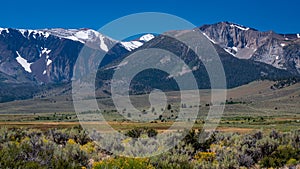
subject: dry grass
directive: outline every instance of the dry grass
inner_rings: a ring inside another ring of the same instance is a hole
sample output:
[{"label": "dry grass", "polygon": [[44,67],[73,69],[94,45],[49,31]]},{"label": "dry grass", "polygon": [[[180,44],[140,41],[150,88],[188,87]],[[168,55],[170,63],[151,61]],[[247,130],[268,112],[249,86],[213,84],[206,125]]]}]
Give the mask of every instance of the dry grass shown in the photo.
[{"label": "dry grass", "polygon": [[[292,129],[300,125],[296,121],[300,120],[300,83],[287,87],[283,89],[275,90],[270,89],[274,82],[266,81],[257,81],[249,84],[232,89],[227,90],[227,100],[235,102],[238,104],[228,104],[225,109],[220,126],[218,130],[226,132],[229,131],[246,132],[253,129],[267,128]],[[55,97],[57,98],[38,99],[34,99],[4,103],[0,103],[0,126],[22,126],[38,128],[48,128],[71,127],[79,124],[76,120],[76,115],[73,108],[73,103],[65,97]],[[108,114],[109,118],[108,119],[110,125],[117,130],[125,130],[137,127],[143,127],[154,128],[162,131],[168,129],[172,124],[172,122],[144,123],[122,122],[118,119],[120,115],[115,113],[116,114]],[[198,118],[204,119],[209,109],[206,104],[210,103],[210,90],[200,90],[201,104],[200,111],[202,115]],[[149,108],[148,95],[141,95],[137,96],[133,96],[132,101],[134,105],[141,109],[145,109]],[[54,114],[66,115],[72,117],[72,120],[50,121],[52,120],[37,121],[33,120],[37,117],[52,117]],[[177,92],[169,92],[167,95],[169,100],[168,101],[173,104],[175,108],[179,108],[180,94]],[[266,121],[262,122],[256,122],[252,124],[244,120],[246,117],[257,118],[263,117]],[[111,99],[100,99],[97,101],[101,104],[111,104]],[[195,125],[194,128],[200,128],[202,125]],[[117,119],[117,123],[113,121]],[[92,125],[93,122],[88,122]],[[188,98],[192,100],[193,102],[193,98]],[[238,102],[243,102],[242,104]]]}]

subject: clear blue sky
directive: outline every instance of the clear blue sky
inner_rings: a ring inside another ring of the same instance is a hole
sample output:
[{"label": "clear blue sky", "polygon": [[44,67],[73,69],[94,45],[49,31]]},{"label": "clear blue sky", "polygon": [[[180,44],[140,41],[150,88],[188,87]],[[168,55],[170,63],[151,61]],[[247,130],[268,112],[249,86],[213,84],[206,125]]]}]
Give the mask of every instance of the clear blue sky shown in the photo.
[{"label": "clear blue sky", "polygon": [[115,19],[129,14],[141,12],[161,12],[173,14],[183,18],[191,22],[195,25],[200,26],[207,23],[215,23],[221,21],[230,21],[258,29],[263,31],[272,30],[279,33],[300,33],[300,0],[294,0],[281,1],[271,0],[266,1],[260,0],[243,1],[239,0],[222,0],[218,1],[214,0],[159,0],[82,0],[60,0],[44,1],[40,0],[14,1],[6,0],[0,2],[0,27],[25,28],[37,29],[38,28],[55,28],[59,27],[66,28],[88,28],[97,29],[109,22]]}]

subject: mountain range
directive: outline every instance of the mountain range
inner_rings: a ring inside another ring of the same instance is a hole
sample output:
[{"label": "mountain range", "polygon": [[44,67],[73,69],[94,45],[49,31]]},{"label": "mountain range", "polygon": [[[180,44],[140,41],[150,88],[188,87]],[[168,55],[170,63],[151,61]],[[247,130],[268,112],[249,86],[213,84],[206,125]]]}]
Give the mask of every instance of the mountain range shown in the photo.
[{"label": "mountain range", "polygon": [[[107,53],[100,65],[94,65],[95,58],[91,57],[87,60],[89,66],[99,67],[97,78],[97,89],[109,95],[109,82],[116,68],[121,61],[128,56],[133,53],[146,48],[160,48],[173,51],[192,67],[197,67],[197,69],[193,69],[193,73],[196,78],[199,88],[210,88],[209,78],[206,71],[201,62],[197,62],[192,60],[195,54],[186,47],[182,47],[180,43],[163,35],[146,34],[136,39],[124,42],[115,40],[91,29],[50,29],[30,30],[6,28],[0,28],[0,102],[31,98],[35,96],[44,96],[43,94],[50,90],[70,84],[73,76],[73,69],[78,56],[83,46],[85,45],[98,51]],[[224,67],[228,88],[239,86],[256,80],[265,79],[275,80],[293,77],[299,77],[300,73],[300,34],[278,34],[272,31],[263,32],[237,24],[229,22],[220,22],[215,24],[201,26],[189,31],[199,31],[211,41],[219,55]],[[178,90],[178,86],[174,84],[174,80],[170,79],[168,74],[157,70],[150,70],[138,75],[134,78],[131,85],[132,93],[137,94],[150,91],[154,88],[159,88],[163,90]],[[174,32],[179,35],[185,30]]]}]

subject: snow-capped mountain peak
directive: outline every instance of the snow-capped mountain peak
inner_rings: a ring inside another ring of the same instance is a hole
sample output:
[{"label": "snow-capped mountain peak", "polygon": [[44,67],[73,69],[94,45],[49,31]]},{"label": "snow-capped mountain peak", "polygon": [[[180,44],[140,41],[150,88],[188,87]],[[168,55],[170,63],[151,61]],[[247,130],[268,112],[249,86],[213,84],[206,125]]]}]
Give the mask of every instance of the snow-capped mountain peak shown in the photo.
[{"label": "snow-capped mountain peak", "polygon": [[[113,46],[118,43],[120,43],[126,50],[131,51],[140,47],[146,42],[150,41],[151,40],[156,37],[152,34],[146,34],[135,40],[126,42],[120,42],[103,35],[97,31],[88,28],[74,29],[53,28],[51,29],[40,29],[36,30],[26,29],[15,29],[18,31],[22,34],[22,36],[28,39],[32,38],[35,39],[42,37],[43,38],[48,38],[50,35],[56,37],[63,39],[66,39],[82,43],[94,48],[99,48],[104,51],[108,53],[109,48]],[[5,28],[0,28],[0,35],[2,31],[6,31],[6,33],[9,33],[9,29]]]},{"label": "snow-capped mountain peak", "polygon": [[94,30],[85,28],[81,28],[83,29],[50,29],[45,31],[49,32],[52,35],[57,36],[61,38],[69,39],[71,40],[80,42],[84,44],[87,43],[100,43],[98,44],[102,50],[107,52],[108,51],[108,47],[105,41],[107,40],[114,43],[117,43],[117,41],[105,36],[98,32]]},{"label": "snow-capped mountain peak", "polygon": [[[56,28],[52,29],[42,29],[38,30],[22,29],[18,29],[18,31],[22,33],[22,34],[25,38],[29,38],[30,35],[34,38],[41,36],[47,39],[50,35],[58,37],[63,39],[67,39],[85,44],[88,43],[98,43],[99,47],[104,51],[108,52],[108,47],[105,41],[106,38],[108,42],[109,41],[112,42],[117,43],[117,41],[105,36],[98,32],[94,30],[86,28],[78,29],[68,29]],[[2,31],[1,28],[0,31]]]}]

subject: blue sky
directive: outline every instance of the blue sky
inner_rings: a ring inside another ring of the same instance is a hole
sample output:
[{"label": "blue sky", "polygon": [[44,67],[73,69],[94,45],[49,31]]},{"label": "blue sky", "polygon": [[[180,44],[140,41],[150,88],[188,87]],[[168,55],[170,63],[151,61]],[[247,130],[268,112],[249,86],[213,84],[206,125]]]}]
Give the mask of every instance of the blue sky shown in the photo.
[{"label": "blue sky", "polygon": [[254,0],[248,1],[232,0],[228,1],[204,0],[149,0],[109,0],[105,1],[99,0],[75,0],[71,1],[63,0],[41,1],[35,0],[19,1],[9,1],[7,0],[0,3],[0,27],[25,28],[37,29],[38,28],[55,28],[59,27],[66,28],[88,28],[97,29],[109,22],[125,15],[141,12],[163,12],[179,16],[191,22],[195,25],[200,26],[207,23],[215,23],[221,21],[229,21],[237,23],[264,31],[271,30],[280,33],[300,33],[300,1],[296,0],[282,1],[272,1]]}]

